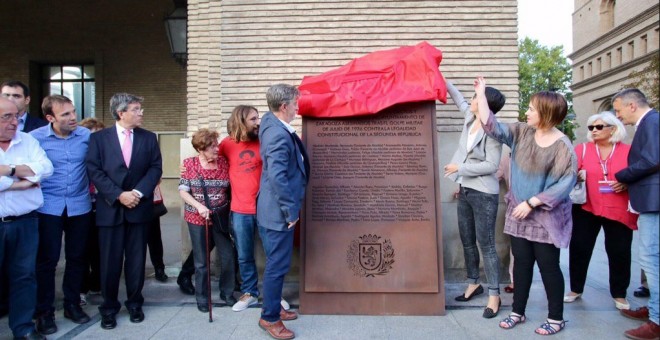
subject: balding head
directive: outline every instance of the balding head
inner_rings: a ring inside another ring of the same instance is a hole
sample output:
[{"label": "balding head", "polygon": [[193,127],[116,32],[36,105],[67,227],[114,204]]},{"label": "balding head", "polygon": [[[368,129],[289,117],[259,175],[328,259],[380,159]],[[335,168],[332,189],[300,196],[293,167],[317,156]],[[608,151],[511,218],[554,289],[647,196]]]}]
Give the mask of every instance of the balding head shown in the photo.
[{"label": "balding head", "polygon": [[0,142],[5,142],[11,140],[15,135],[17,130],[18,122],[18,109],[16,105],[11,101],[5,98],[0,98]]}]

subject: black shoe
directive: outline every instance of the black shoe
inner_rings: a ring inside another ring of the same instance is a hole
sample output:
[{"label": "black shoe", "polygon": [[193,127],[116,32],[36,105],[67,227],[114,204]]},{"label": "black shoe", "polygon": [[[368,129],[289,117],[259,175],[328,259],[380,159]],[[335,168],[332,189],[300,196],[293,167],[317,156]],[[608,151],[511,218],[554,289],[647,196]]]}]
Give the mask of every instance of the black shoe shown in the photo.
[{"label": "black shoe", "polygon": [[9,312],[7,308],[0,308],[0,319],[8,315]]},{"label": "black shoe", "polygon": [[108,315],[102,315],[101,326],[101,328],[106,329],[114,329],[117,325],[116,319],[114,314],[110,314]]},{"label": "black shoe", "polygon": [[224,301],[225,301],[225,305],[230,307],[237,303],[237,299],[235,298],[234,298],[233,294],[230,294],[229,297],[226,298],[224,294],[221,293],[220,295],[220,299]]},{"label": "black shoe", "polygon": [[177,285],[178,283],[180,289],[184,294],[189,295],[195,295],[195,289],[193,285],[190,277],[184,276],[179,276],[177,279]]},{"label": "black shoe", "polygon": [[129,313],[130,317],[130,321],[133,323],[139,323],[143,321],[145,317],[141,307],[136,307],[138,308],[128,308]]},{"label": "black shoe", "polygon": [[55,333],[59,330],[57,327],[54,320],[54,315],[51,313],[46,313],[36,318],[36,329],[38,333],[47,335]]},{"label": "black shoe", "polygon": [[161,282],[166,282],[169,277],[166,275],[164,269],[160,268],[159,269],[155,269],[155,279]]},{"label": "black shoe", "polygon": [[641,286],[636,290],[635,290],[633,294],[635,297],[639,297],[643,298],[651,296],[650,295],[650,293],[649,289],[643,286]]},{"label": "black shoe", "polygon": [[501,297],[498,303],[498,310],[496,311],[494,311],[490,308],[489,307],[485,308],[485,309],[482,316],[488,319],[496,317],[498,315],[499,311],[501,308]]},{"label": "black shoe", "polygon": [[199,303],[198,302],[197,307],[200,312],[207,313],[209,312],[208,304],[206,303]]},{"label": "black shoe", "polygon": [[47,338],[35,331],[33,331],[21,337],[14,337],[14,339],[21,339],[40,340],[44,340]]},{"label": "black shoe", "polygon": [[86,323],[90,321],[90,317],[85,313],[79,305],[64,306],[64,317],[71,320],[77,324],[82,324]]},{"label": "black shoe", "polygon": [[469,296],[465,297],[464,293],[459,296],[455,297],[455,300],[461,302],[466,302],[470,300],[474,297],[483,293],[484,291],[483,287],[480,284]]}]

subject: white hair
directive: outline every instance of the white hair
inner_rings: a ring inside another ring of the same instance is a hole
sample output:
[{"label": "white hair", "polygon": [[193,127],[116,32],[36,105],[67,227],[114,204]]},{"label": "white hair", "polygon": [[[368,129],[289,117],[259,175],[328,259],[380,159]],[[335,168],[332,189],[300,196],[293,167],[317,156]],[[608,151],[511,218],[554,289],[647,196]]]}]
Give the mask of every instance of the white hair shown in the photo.
[{"label": "white hair", "polygon": [[[590,116],[587,121],[587,125],[590,125],[597,120],[603,120],[604,124],[609,125],[615,127],[615,130],[609,140],[610,143],[614,144],[623,140],[626,138],[627,134],[623,124],[611,111],[605,111],[600,113]],[[587,139],[591,142],[593,142],[592,132],[588,131],[587,134]]]}]

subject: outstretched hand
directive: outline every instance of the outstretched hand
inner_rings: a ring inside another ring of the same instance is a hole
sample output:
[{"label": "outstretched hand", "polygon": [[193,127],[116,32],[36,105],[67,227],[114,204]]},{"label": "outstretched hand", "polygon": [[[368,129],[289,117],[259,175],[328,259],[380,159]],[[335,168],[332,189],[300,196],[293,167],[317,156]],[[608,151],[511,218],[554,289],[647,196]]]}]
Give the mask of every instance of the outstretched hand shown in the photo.
[{"label": "outstretched hand", "polygon": [[475,92],[477,95],[484,94],[485,94],[486,82],[485,78],[483,76],[479,76],[475,79],[474,84]]}]

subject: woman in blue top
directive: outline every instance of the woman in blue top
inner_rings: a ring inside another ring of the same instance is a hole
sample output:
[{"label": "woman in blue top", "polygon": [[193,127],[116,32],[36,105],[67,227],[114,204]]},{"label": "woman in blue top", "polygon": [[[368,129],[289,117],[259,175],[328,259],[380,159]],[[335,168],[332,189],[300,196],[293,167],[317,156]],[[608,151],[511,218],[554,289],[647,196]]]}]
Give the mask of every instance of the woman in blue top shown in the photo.
[{"label": "woman in blue top", "polygon": [[570,192],[576,182],[577,168],[576,156],[570,141],[556,126],[566,117],[568,105],[563,96],[557,93],[544,91],[532,95],[527,113],[527,123],[499,123],[487,108],[485,92],[486,83],[483,77],[478,77],[475,82],[480,119],[486,134],[511,147],[511,188],[506,196],[507,208],[504,232],[511,236],[511,248],[515,259],[514,274],[515,289],[512,313],[500,323],[500,327],[509,329],[525,321],[525,311],[532,280],[534,263],[538,264],[546,291],[549,311],[547,321],[534,331],[542,335],[554,334],[564,329],[563,308],[564,279],[559,265],[560,247],[568,247],[572,229]]},{"label": "woman in blue top", "polygon": [[[498,169],[501,156],[501,143],[485,135],[478,117],[478,104],[474,97],[469,105],[462,95],[450,82],[446,82],[448,91],[454,102],[465,117],[463,128],[458,147],[450,163],[444,167],[445,176],[460,184],[457,208],[459,233],[461,238],[469,283],[465,293],[455,298],[456,301],[469,301],[473,297],[483,293],[483,288],[479,283],[479,252],[477,248],[477,240],[484,259],[484,267],[488,282],[489,301],[483,313],[483,318],[492,318],[497,315],[501,304],[499,286],[499,260],[495,246],[495,228],[499,199],[499,182],[495,175]],[[499,90],[488,86],[485,90],[488,108],[496,114],[504,105],[506,99]]]}]

